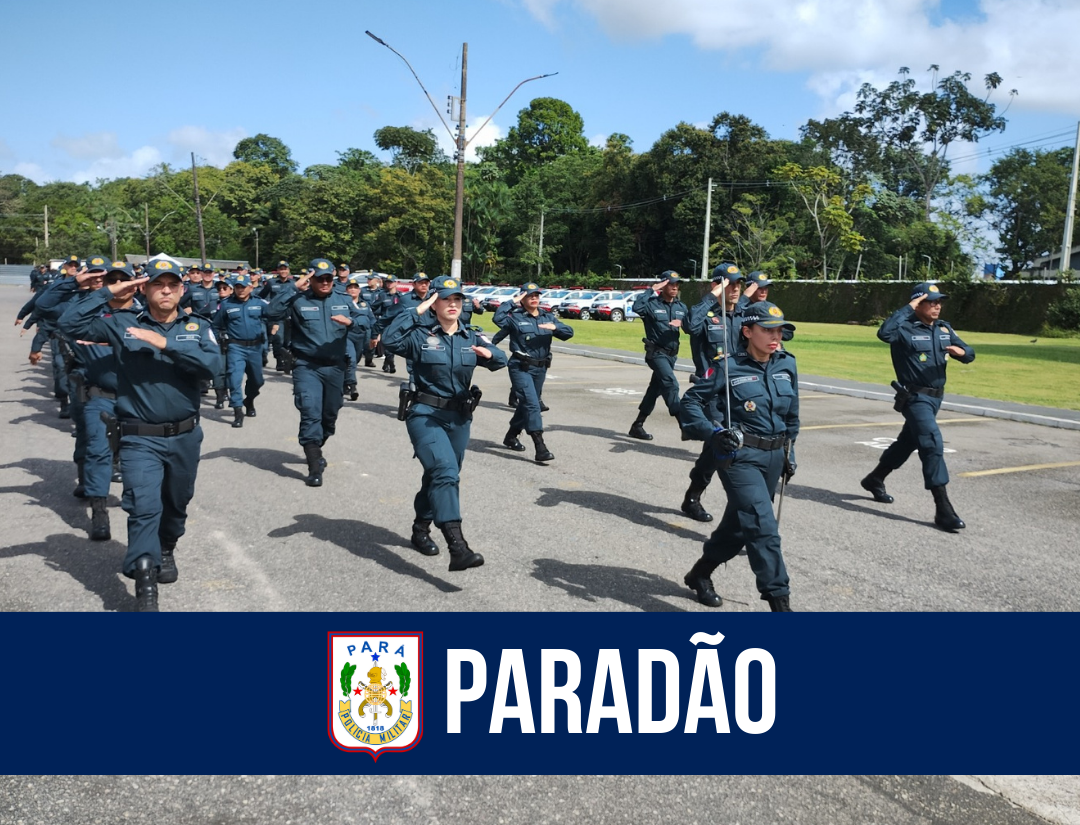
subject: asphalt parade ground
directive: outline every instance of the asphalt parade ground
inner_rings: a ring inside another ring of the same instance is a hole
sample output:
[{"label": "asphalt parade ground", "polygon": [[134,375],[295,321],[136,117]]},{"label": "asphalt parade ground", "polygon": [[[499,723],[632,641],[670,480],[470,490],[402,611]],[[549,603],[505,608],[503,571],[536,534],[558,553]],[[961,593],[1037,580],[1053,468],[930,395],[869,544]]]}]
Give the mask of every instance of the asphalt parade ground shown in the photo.
[{"label": "asphalt parade ground", "polygon": [[[482,568],[449,574],[445,549],[438,557],[423,557],[407,543],[421,471],[395,410],[404,364],[396,375],[359,368],[359,401],[346,403],[325,453],[329,463],[323,488],[307,488],[289,378],[269,367],[256,418],[235,430],[230,410],[214,411],[212,394],[204,399],[202,461],[186,534],[177,546],[178,582],[160,587],[162,611],[707,611],[681,582],[713,525],[694,522],[678,510],[699,444],[684,441],[661,403],[646,425],[656,440],[639,442],[626,436],[650,374],[631,352],[622,361],[557,352],[544,391],[546,440],[556,459],[544,465],[500,445],[510,417],[507,373],[477,370],[475,378],[485,395],[476,413],[461,483],[464,534],[487,561]],[[933,527],[933,500],[923,486],[917,456],[887,479],[895,504],[876,504],[858,485],[902,424],[886,400],[825,392],[803,377],[798,470],[783,499],[781,530],[795,611],[1075,611],[1080,605],[1080,430],[990,417],[968,403],[964,411],[944,408],[939,416],[951,474],[950,497],[968,529],[953,535]],[[132,611],[133,584],[119,574],[126,530],[116,483],[110,501],[113,541],[88,541],[89,505],[74,497],[71,422],[58,419],[47,360],[35,368],[26,363],[31,338],[10,325],[29,294],[23,287],[0,287],[0,313],[9,326],[0,340],[0,514],[0,609],[10,611]],[[725,611],[766,611],[745,558],[737,558],[713,575]],[[716,480],[702,499],[718,522],[725,500]]]}]

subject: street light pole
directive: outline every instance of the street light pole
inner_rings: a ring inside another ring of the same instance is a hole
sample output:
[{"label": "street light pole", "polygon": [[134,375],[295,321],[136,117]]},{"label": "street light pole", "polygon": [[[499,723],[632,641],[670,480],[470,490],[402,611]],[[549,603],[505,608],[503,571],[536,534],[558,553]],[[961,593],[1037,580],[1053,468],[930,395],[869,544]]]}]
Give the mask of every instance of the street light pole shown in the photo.
[{"label": "street light pole", "polygon": [[923,254],[922,257],[926,258],[928,262],[927,280],[930,280],[931,275],[932,259],[930,255]]},{"label": "street light pole", "polygon": [[613,264],[614,266],[618,268],[619,272],[618,273],[618,278],[621,279],[622,277],[623,266],[619,264]]},{"label": "street light pole", "polygon": [[693,277],[697,270],[697,266],[698,262],[697,259],[687,259],[693,264],[692,273],[691,277]]},{"label": "street light pole", "polygon": [[252,230],[255,236],[255,268],[258,269],[259,267],[259,227],[253,227]]}]

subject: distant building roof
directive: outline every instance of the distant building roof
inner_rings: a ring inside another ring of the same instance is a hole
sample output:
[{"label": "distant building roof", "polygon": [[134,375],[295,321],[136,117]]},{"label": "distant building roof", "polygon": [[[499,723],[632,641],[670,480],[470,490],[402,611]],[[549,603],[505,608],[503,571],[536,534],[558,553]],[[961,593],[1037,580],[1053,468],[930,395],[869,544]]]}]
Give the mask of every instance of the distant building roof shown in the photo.
[{"label": "distant building roof", "polygon": [[[242,266],[250,266],[246,260],[230,260],[207,258],[207,265],[222,269],[233,269]],[[167,257],[185,267],[202,264],[202,260],[198,258],[184,257],[168,255]],[[144,264],[147,260],[147,256],[143,254],[125,254],[125,258],[128,263],[137,264]],[[152,260],[163,256],[159,255],[151,256]]]}]

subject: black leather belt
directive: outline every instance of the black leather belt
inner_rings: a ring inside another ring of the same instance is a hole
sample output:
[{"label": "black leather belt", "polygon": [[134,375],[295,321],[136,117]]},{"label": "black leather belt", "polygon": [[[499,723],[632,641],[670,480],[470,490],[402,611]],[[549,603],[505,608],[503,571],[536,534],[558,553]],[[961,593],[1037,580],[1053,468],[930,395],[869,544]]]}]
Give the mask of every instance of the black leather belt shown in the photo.
[{"label": "black leather belt", "polygon": [[787,439],[787,435],[785,434],[767,438],[755,435],[751,433],[744,433],[743,438],[743,442],[744,446],[752,447],[758,449],[769,451],[780,449],[784,444]]},{"label": "black leather belt", "polygon": [[449,399],[417,391],[415,395],[415,403],[422,404],[440,409],[448,409],[460,412],[465,411],[472,405],[470,400],[463,401],[455,399]]},{"label": "black leather belt", "polygon": [[88,396],[92,398],[101,398],[115,400],[116,396],[115,392],[108,391],[96,386],[90,385],[86,387]]},{"label": "black leather belt", "polygon": [[229,339],[229,343],[233,345],[244,346],[256,346],[264,344],[264,339],[260,338],[259,339],[247,340]]},{"label": "black leather belt", "polygon": [[511,357],[532,367],[541,367],[546,368],[551,366],[551,356],[550,354],[544,359],[533,358],[522,353],[514,352]]},{"label": "black leather belt", "polygon": [[914,386],[909,385],[905,387],[909,392],[914,393],[924,394],[931,397],[938,398],[943,397],[943,389],[937,389],[928,387]]},{"label": "black leather belt", "polygon": [[307,362],[320,366],[331,367],[344,367],[345,363],[345,359],[331,359],[321,358],[300,353],[296,353],[296,357],[298,361]]},{"label": "black leather belt", "polygon": [[647,355],[660,354],[672,357],[677,357],[678,353],[678,348],[665,348],[645,339],[645,350]]},{"label": "black leather belt", "polygon": [[198,423],[199,419],[196,415],[178,422],[169,422],[162,424],[151,424],[136,420],[120,420],[119,424],[121,436],[130,435],[140,436],[169,437],[186,433],[192,431]]}]

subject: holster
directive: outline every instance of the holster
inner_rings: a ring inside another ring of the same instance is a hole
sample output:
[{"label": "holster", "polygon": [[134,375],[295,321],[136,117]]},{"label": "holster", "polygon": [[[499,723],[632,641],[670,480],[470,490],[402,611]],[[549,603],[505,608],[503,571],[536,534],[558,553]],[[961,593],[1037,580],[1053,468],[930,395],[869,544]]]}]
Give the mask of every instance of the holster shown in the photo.
[{"label": "holster", "polygon": [[294,353],[289,349],[283,346],[280,351],[280,359],[283,369],[287,370],[291,370],[295,368],[297,359]]},{"label": "holster", "polygon": [[897,381],[893,380],[890,384],[896,392],[894,403],[894,409],[898,412],[902,412],[910,400],[912,394],[902,385]]},{"label": "holster", "polygon": [[416,395],[415,384],[411,381],[400,385],[398,402],[397,417],[398,421],[405,421],[410,407],[415,403]]},{"label": "holster", "polygon": [[120,429],[118,419],[105,412],[101,412],[100,417],[106,428],[106,436],[108,440],[110,449],[114,455],[118,454],[120,446]]},{"label": "holster", "polygon": [[85,383],[85,375],[81,372],[77,370],[73,370],[68,376],[73,391],[72,394],[76,401],[84,404],[88,402],[90,397],[88,389]]},{"label": "holster", "polygon": [[472,385],[469,391],[470,401],[467,410],[468,413],[471,417],[472,414],[479,405],[482,396],[482,392],[478,386]]}]

